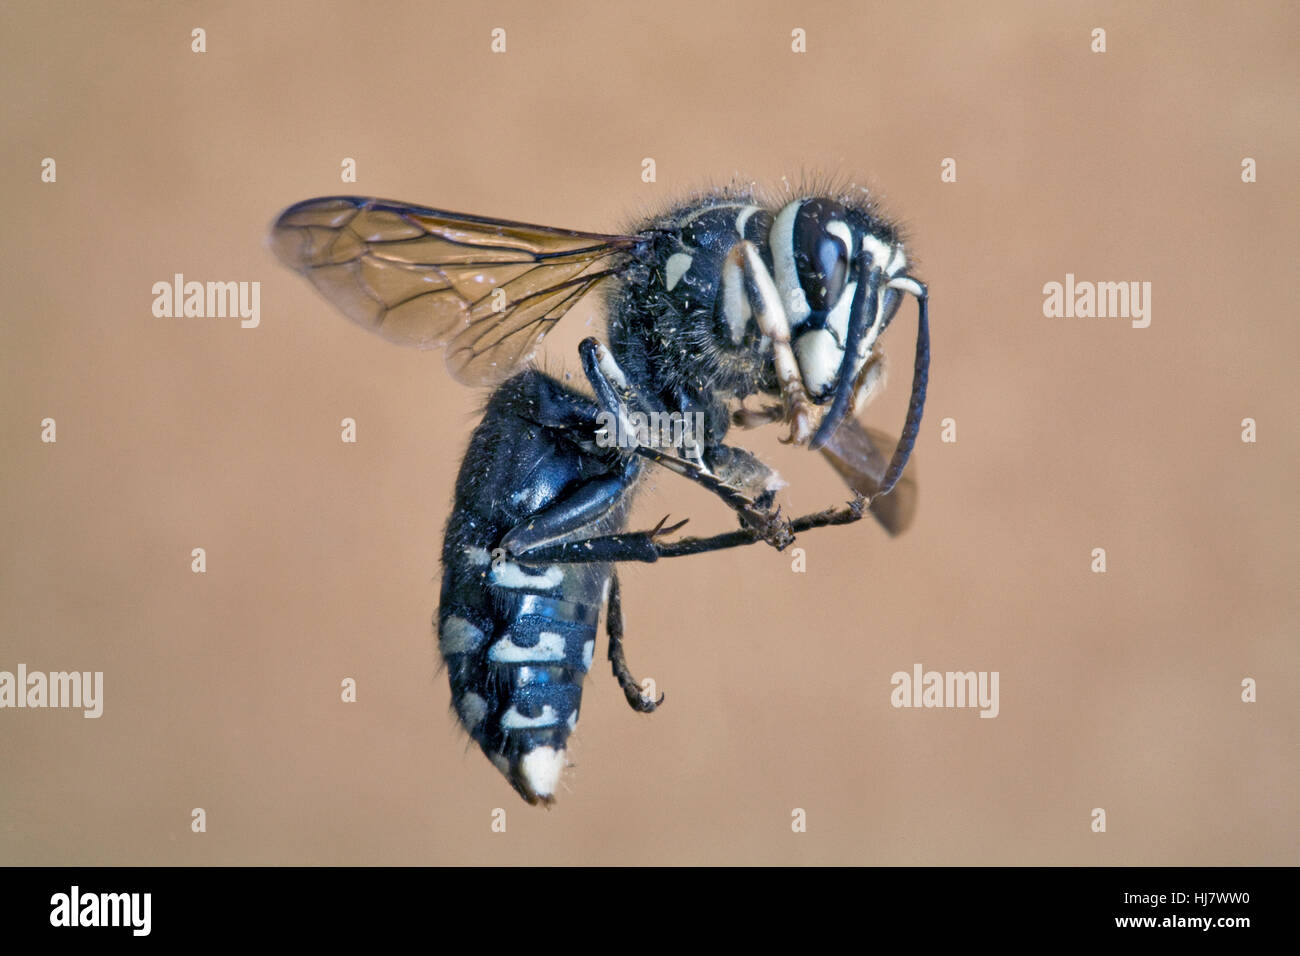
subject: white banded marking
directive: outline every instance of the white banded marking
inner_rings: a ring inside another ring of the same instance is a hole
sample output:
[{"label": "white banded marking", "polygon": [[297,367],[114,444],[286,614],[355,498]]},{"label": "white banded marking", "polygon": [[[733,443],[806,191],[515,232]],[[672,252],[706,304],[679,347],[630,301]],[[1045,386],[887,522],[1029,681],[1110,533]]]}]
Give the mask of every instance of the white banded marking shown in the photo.
[{"label": "white banded marking", "polygon": [[502,717],[500,723],[503,728],[508,730],[547,727],[556,725],[560,722],[559,717],[553,706],[547,704],[543,706],[542,713],[536,717],[527,717],[521,714],[516,707],[512,706]]},{"label": "white banded marking", "polygon": [[504,562],[493,567],[491,573],[492,582],[504,588],[515,589],[538,588],[550,590],[558,586],[563,582],[563,572],[559,567],[553,566],[547,567],[540,573],[529,573],[513,562]]},{"label": "white banded marking", "polygon": [[564,661],[565,653],[565,640],[558,632],[540,632],[538,643],[530,648],[516,644],[508,634],[492,645],[488,653],[488,659],[501,663],[542,662]]}]

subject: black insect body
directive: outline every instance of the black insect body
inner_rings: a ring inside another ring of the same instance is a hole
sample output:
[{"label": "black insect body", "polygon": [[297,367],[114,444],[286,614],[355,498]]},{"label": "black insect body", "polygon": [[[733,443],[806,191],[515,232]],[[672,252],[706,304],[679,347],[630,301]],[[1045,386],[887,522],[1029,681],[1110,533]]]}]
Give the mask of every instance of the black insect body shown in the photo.
[{"label": "black insect body", "polygon": [[[927,290],[907,272],[907,258],[897,232],[856,195],[787,197],[766,205],[748,191],[723,191],[698,198],[648,222],[633,235],[596,235],[450,213],[382,200],[341,197],[308,200],[282,212],[272,231],[273,248],[355,321],[394,341],[424,347],[445,346],[452,373],[466,383],[496,385],[462,463],[444,543],[438,639],[461,724],[528,802],[552,802],[579,714],[583,679],[591,665],[602,604],[614,672],[635,710],[654,710],[625,664],[616,563],[699,553],[764,541],[783,549],[801,530],[856,521],[868,510],[894,534],[910,521],[916,486],[902,475],[920,424],[928,372]],[[722,443],[733,424],[749,427],[780,420],[790,424],[789,441],[820,449],[857,495],[849,505],[787,521],[773,506],[780,479],[749,452]],[[707,488],[738,513],[740,530],[711,537],[666,540],[679,526],[624,532],[633,490],[648,460]],[[883,361],[874,346],[908,292],[918,298],[919,322],[912,399],[903,433],[890,460],[879,450],[884,441],[854,419],[883,381]],[[587,338],[579,354],[592,395],[583,394],[528,366],[540,338],[591,286],[609,280],[608,346]],[[695,422],[690,441],[660,442],[645,422]],[[780,398],[754,411],[743,405],[750,396]]]},{"label": "black insect body", "polygon": [[[593,660],[599,611],[609,602],[611,617],[619,611],[611,595],[612,567],[607,563],[574,563],[528,567],[513,558],[531,547],[575,532],[602,534],[622,529],[631,487],[641,467],[640,457],[600,448],[596,443],[596,408],[590,400],[531,369],[513,377],[494,392],[463,460],[443,547],[444,572],[438,626],[441,653],[449,671],[453,703],[463,725],[528,802],[551,799],[565,761],[565,744],[578,719],[583,679]],[[629,674],[623,680],[636,696],[637,686]],[[616,648],[617,624],[610,636]]]}]

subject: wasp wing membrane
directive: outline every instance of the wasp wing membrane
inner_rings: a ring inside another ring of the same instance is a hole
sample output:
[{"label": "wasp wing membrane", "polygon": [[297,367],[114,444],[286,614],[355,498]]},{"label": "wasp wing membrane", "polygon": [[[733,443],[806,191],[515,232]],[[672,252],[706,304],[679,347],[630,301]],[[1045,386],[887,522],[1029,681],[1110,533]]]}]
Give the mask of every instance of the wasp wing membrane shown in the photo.
[{"label": "wasp wing membrane", "polygon": [[356,197],[324,197],[303,201],[284,210],[271,228],[270,244],[280,261],[306,276],[321,293],[353,321],[391,341],[420,348],[447,347],[446,361],[455,378],[467,384],[494,384],[531,357],[544,334],[596,283],[629,267],[639,237],[594,234],[443,211],[394,201]]},{"label": "wasp wing membrane", "polygon": [[[890,459],[883,449],[892,449],[898,442],[882,431],[865,426],[852,417],[847,417],[820,450],[850,488],[869,499],[879,490],[887,473]],[[913,462],[888,494],[874,499],[869,506],[870,512],[892,537],[900,534],[912,524],[916,510],[918,492],[916,466]]]}]

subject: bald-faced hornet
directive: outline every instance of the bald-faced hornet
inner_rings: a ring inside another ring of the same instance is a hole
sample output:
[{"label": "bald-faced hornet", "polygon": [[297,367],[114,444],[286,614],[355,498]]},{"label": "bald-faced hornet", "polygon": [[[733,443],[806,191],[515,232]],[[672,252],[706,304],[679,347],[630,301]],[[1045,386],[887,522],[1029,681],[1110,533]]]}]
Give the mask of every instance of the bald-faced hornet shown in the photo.
[{"label": "bald-faced hornet", "polygon": [[[458,719],[496,767],[529,803],[553,801],[579,711],[582,683],[593,658],[600,607],[604,604],[612,670],[634,710],[653,711],[625,661],[617,561],[647,562],[767,541],[780,550],[806,529],[857,521],[868,510],[893,534],[910,522],[915,483],[900,480],[919,429],[928,375],[929,348],[926,287],[912,276],[898,232],[855,190],[832,196],[788,194],[767,202],[750,188],[701,194],[623,235],[592,234],[453,213],[385,200],[348,197],[314,198],[285,209],[273,226],[270,244],[283,263],[302,273],[352,320],[401,345],[444,348],[451,373],[463,383],[495,386],[462,462],[442,550],[443,579],[436,627]],[[789,424],[788,442],[820,449],[856,493],[850,505],[788,520],[773,506],[780,478],[749,452],[722,443],[732,424],[749,427],[779,421]],[[634,487],[648,461],[708,488],[738,514],[740,529],[710,537],[669,539],[683,523],[639,532],[623,531]],[[883,382],[883,364],[875,345],[908,293],[917,298],[919,318],[912,395],[902,436],[888,461],[878,438],[854,418]],[[584,294],[602,282],[607,290],[608,344],[588,337],[579,351],[592,394],[580,392],[530,366],[540,339]],[[703,425],[688,448],[644,440],[646,418],[688,414]],[[610,442],[610,415],[621,425],[631,441]],[[755,411],[744,406],[750,396],[778,399]]]}]

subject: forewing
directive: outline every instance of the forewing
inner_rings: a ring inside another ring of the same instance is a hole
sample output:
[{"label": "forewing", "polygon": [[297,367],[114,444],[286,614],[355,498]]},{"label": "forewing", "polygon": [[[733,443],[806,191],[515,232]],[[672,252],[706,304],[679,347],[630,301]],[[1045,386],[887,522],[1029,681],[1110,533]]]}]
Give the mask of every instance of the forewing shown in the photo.
[{"label": "forewing", "polygon": [[352,197],[326,197],[304,201],[284,210],[271,229],[270,244],[281,262],[302,273],[351,320],[391,341],[420,348],[447,347],[446,360],[455,377],[468,384],[496,383],[531,356],[541,338],[595,283],[629,266],[637,237],[601,235],[447,212],[386,200]]},{"label": "forewing", "polygon": [[[881,449],[892,451],[897,442],[883,431],[863,426],[855,418],[847,417],[820,450],[851,489],[869,498],[879,489],[887,471],[891,456]],[[918,493],[914,459],[889,494],[875,499],[868,508],[878,522],[892,535],[898,535],[910,525],[915,515]]]}]

